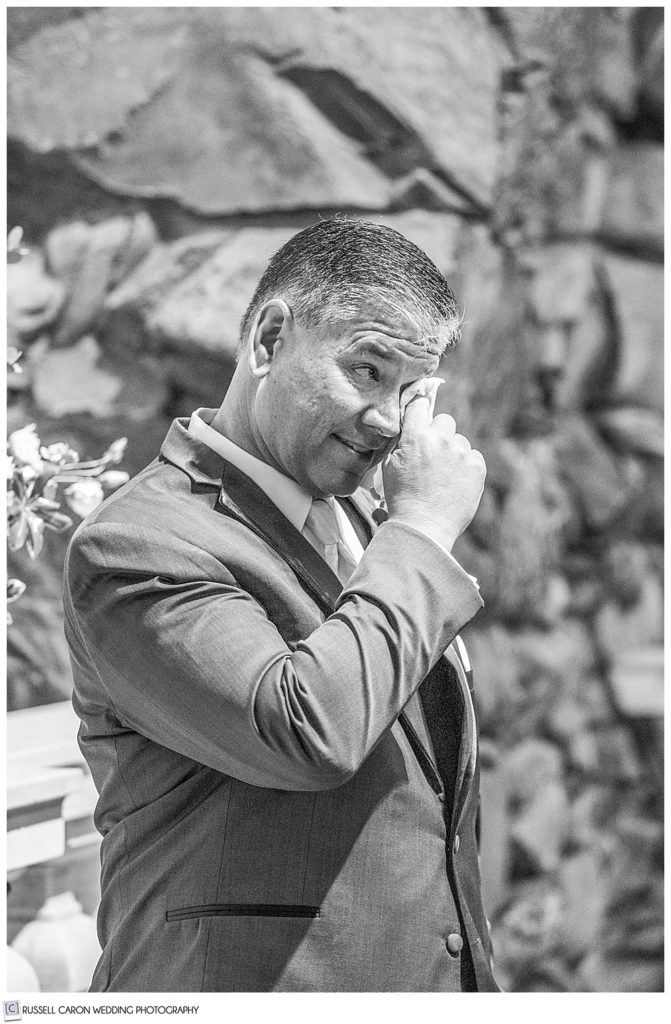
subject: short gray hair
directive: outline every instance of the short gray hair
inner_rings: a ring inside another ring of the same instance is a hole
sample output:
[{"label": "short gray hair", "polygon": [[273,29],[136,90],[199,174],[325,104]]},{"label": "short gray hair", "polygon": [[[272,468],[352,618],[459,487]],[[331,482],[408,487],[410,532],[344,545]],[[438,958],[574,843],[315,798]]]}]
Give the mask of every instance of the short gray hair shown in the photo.
[{"label": "short gray hair", "polygon": [[306,326],[333,324],[353,319],[368,307],[393,320],[410,320],[416,331],[418,343],[439,353],[459,341],[462,316],[448,283],[435,265],[423,251],[394,229],[366,221],[336,217],[320,221],[296,234],[273,255],[257,287],[241,323],[240,340],[242,345],[261,307],[272,298],[282,298],[289,304],[295,317]]}]

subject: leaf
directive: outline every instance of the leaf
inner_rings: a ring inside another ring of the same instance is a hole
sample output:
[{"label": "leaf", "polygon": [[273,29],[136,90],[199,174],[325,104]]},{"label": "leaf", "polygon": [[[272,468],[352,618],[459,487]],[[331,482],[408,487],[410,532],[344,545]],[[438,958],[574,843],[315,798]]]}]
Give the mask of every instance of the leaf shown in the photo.
[{"label": "leaf", "polygon": [[117,463],[122,459],[126,449],[128,440],[125,436],[116,440],[111,444],[102,457],[103,461],[108,462]]},{"label": "leaf", "polygon": [[57,532],[63,532],[70,528],[73,524],[73,520],[65,514],[57,511],[41,510],[38,513],[40,517],[45,523],[47,527]]},{"label": "leaf", "polygon": [[22,513],[12,522],[8,526],[8,545],[11,551],[18,551],[25,545],[28,537],[28,521],[26,513],[22,511]]},{"label": "leaf", "polygon": [[54,500],[58,492],[58,482],[52,478],[45,482],[42,488],[42,498],[49,500]]},{"label": "leaf", "polygon": [[42,494],[31,502],[31,508],[39,514],[39,510],[45,509],[54,511],[60,509],[60,502],[50,499],[49,499]]}]

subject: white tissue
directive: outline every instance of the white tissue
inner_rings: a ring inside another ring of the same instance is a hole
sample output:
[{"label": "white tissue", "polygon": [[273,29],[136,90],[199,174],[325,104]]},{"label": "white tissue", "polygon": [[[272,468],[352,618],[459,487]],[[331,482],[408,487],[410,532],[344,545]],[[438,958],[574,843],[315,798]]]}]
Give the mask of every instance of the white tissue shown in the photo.
[{"label": "white tissue", "polygon": [[401,425],[403,424],[405,412],[407,406],[411,400],[418,396],[427,397],[430,403],[430,413],[432,417],[434,413],[435,402],[438,389],[444,382],[443,378],[437,377],[427,377],[416,381],[403,391],[400,397],[400,409]]},{"label": "white tissue", "polygon": [[[429,398],[430,408],[430,415],[433,417],[437,392],[439,388],[445,381],[439,377],[427,377],[419,380],[410,385],[401,393],[399,406],[400,410],[400,422],[402,427],[407,406],[416,397],[420,396]],[[384,506],[384,495],[382,473],[382,466],[386,463],[386,459],[363,475],[361,486],[374,492],[374,494]]]}]

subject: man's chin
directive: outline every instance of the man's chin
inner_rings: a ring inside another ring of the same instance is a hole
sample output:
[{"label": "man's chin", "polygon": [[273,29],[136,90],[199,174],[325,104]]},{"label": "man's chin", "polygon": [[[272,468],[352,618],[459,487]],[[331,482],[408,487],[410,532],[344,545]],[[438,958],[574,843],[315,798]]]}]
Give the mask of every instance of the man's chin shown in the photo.
[{"label": "man's chin", "polygon": [[358,473],[341,473],[329,480],[319,481],[318,489],[313,488],[313,497],[326,497],[337,496],[344,497],[352,494],[362,486],[362,480],[367,476],[368,471],[362,474]]}]

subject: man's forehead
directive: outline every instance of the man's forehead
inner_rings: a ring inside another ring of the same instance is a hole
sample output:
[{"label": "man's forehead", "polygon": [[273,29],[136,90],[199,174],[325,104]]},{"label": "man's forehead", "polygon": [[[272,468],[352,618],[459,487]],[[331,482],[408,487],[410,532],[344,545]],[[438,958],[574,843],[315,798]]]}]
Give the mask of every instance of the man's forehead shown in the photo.
[{"label": "man's forehead", "polygon": [[329,332],[332,338],[337,337],[340,348],[375,355],[382,359],[392,359],[404,356],[424,362],[434,363],[441,356],[441,350],[435,339],[427,339],[409,318],[400,316],[392,320],[387,317],[355,317],[343,320],[337,325],[329,325]]},{"label": "man's forehead", "polygon": [[440,353],[436,347],[432,347],[420,342],[414,338],[406,336],[399,332],[385,330],[381,331],[372,325],[357,328],[352,334],[345,338],[343,347],[345,351],[353,351],[360,355],[369,355],[384,361],[392,362],[404,357],[429,365],[433,365],[438,361]]}]

